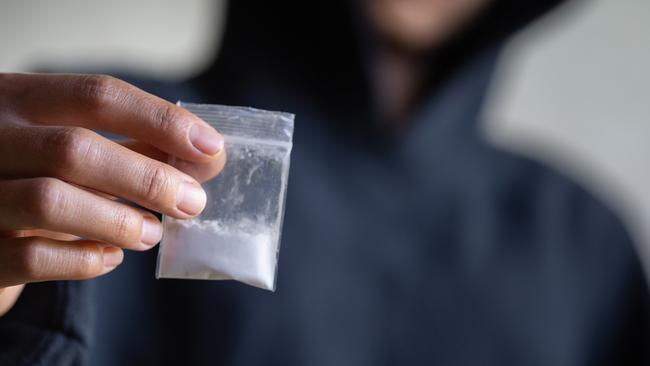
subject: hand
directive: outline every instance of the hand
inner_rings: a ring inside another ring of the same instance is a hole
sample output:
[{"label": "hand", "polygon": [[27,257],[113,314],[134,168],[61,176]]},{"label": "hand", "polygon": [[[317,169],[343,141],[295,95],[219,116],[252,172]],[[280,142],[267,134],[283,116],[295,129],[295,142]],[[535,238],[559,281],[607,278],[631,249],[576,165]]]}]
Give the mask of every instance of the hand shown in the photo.
[{"label": "hand", "polygon": [[[92,75],[0,74],[0,289],[32,282],[93,278],[111,271],[123,261],[123,249],[148,250],[159,242],[162,235],[162,225],[151,212],[118,202],[116,198],[135,203],[142,207],[178,218],[189,218],[201,213],[206,203],[206,195],[195,178],[204,180],[215,176],[220,172],[225,162],[222,137],[202,120],[185,110],[112,77]],[[0,292],[0,315],[10,307],[22,287],[12,287]],[[133,138],[119,143],[101,136],[92,130],[100,130]],[[180,170],[164,163],[170,155],[176,156]]]}]

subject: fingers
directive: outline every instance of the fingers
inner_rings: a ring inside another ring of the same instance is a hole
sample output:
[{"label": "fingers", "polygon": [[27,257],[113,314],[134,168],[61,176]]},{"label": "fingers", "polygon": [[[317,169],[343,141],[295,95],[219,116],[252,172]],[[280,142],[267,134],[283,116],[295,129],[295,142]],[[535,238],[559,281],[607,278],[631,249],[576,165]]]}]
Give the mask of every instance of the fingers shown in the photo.
[{"label": "fingers", "polygon": [[84,238],[97,240],[125,248],[137,250],[147,250],[159,242],[162,236],[162,226],[155,216],[149,213],[99,196],[54,178],[35,178],[0,182],[0,230],[39,228],[73,235]]},{"label": "fingers", "polygon": [[86,241],[69,242],[37,237],[28,237],[24,238],[0,239],[0,287],[6,287],[31,282],[37,282],[53,280],[76,280],[93,278],[109,272],[121,263],[123,259],[123,253],[121,249],[109,246],[105,246],[98,242]]},{"label": "fingers", "polygon": [[[218,157],[207,162],[194,162],[182,160],[177,158],[173,159],[173,166],[183,172],[191,176],[199,182],[204,182],[213,178],[221,172],[226,162],[226,158],[227,152],[224,150]],[[128,140],[124,141],[120,141],[119,144],[141,154],[165,163],[169,162],[169,155],[154,147],[148,144],[133,140]]]},{"label": "fingers", "polygon": [[21,117],[34,123],[78,126],[105,131],[131,137],[155,146],[161,150],[187,161],[207,161],[216,157],[223,149],[223,138],[209,125],[188,111],[115,78],[103,75],[39,74],[4,74],[1,81],[9,87],[3,93],[3,98],[10,100],[16,113]]},{"label": "fingers", "polygon": [[0,129],[0,176],[7,178],[34,177],[55,177],[65,181],[129,200],[142,206],[178,218],[187,218],[195,216],[202,211],[206,203],[206,196],[198,182],[190,176],[168,165],[132,151],[89,130],[77,127],[21,126],[22,127],[6,126]]},{"label": "fingers", "polygon": [[12,286],[4,288],[0,288],[0,316],[2,316],[14,305],[23,289],[25,285],[15,285],[17,286]]}]

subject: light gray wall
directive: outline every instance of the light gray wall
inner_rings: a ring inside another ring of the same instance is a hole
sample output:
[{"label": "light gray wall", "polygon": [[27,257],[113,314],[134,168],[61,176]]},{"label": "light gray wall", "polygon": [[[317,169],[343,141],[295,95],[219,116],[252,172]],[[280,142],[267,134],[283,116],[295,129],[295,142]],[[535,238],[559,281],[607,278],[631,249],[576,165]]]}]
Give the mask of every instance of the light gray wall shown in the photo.
[{"label": "light gray wall", "polygon": [[223,17],[224,1],[218,0],[110,0],[2,0],[0,4],[0,71],[28,71],[43,65],[74,69],[80,67],[95,69],[122,68],[159,78],[174,79],[189,76],[210,61],[218,44]]}]

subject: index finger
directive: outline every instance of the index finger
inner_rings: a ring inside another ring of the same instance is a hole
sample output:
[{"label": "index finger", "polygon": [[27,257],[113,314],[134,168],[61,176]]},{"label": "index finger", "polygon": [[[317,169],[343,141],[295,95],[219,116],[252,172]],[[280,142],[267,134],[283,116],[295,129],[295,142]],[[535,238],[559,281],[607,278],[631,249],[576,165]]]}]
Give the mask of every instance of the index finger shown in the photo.
[{"label": "index finger", "polygon": [[77,126],[100,130],[134,138],[152,145],[172,155],[188,161],[203,162],[217,158],[223,149],[223,137],[205,122],[188,111],[116,78],[104,75],[46,74],[0,74],[2,84],[7,86],[4,97],[12,102],[13,109],[20,117],[37,124]]}]

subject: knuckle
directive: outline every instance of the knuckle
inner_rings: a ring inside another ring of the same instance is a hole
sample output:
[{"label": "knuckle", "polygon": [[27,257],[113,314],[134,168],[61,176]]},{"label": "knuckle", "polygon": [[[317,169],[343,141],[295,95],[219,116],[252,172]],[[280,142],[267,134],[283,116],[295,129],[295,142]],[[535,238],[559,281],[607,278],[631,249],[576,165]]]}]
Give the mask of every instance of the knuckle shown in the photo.
[{"label": "knuckle", "polygon": [[16,267],[15,270],[27,279],[31,281],[38,281],[44,277],[45,270],[49,264],[47,263],[48,253],[48,248],[39,242],[37,238],[26,238],[14,261]]},{"label": "knuckle", "polygon": [[156,109],[154,120],[155,120],[157,129],[163,132],[172,130],[174,127],[178,126],[178,123],[182,118],[181,114],[178,108],[174,105],[169,103],[165,103],[164,105]]},{"label": "knuckle", "polygon": [[173,180],[172,175],[162,164],[153,164],[152,166],[146,169],[143,175],[141,186],[142,197],[148,202],[159,204],[164,203],[168,197]]},{"label": "knuckle", "polygon": [[[4,93],[6,93],[10,86],[11,86],[15,83],[12,82],[12,75],[8,73],[0,73],[0,95],[7,95]],[[4,98],[1,98],[0,100],[4,100]]]},{"label": "knuckle", "polygon": [[123,86],[121,81],[111,76],[105,75],[87,75],[79,78],[79,79],[73,88],[73,93],[76,99],[80,101],[85,105],[93,109],[98,109],[109,104],[111,104],[119,100]]},{"label": "knuckle", "polygon": [[27,196],[24,200],[26,208],[33,219],[35,226],[40,227],[46,227],[62,215],[65,210],[66,201],[63,193],[62,182],[53,178],[39,178],[33,180],[27,192]]},{"label": "knuckle", "polygon": [[20,94],[21,89],[23,89],[25,83],[20,79],[25,77],[24,75],[13,73],[0,73],[0,96],[4,97],[0,99],[0,104],[5,104],[5,102],[11,103],[10,100],[14,98]]},{"label": "knuckle", "polygon": [[117,244],[123,243],[128,244],[135,243],[139,241],[138,235],[139,227],[137,218],[129,210],[123,209],[119,209],[113,217],[113,225],[114,229],[112,234],[113,236],[112,240]]},{"label": "knuckle", "polygon": [[53,163],[51,169],[55,169],[59,173],[66,175],[75,172],[82,164],[85,165],[99,154],[99,146],[92,143],[92,132],[84,128],[78,127],[64,127],[62,128],[57,128],[46,137],[45,145],[47,150],[53,153],[52,161]]},{"label": "knuckle", "polygon": [[69,270],[69,276],[72,278],[88,278],[96,276],[101,270],[97,253],[93,250],[82,250],[76,255],[72,257]]},{"label": "knuckle", "polygon": [[29,282],[34,282],[55,279],[81,279],[94,277],[101,273],[103,264],[96,244],[81,244],[75,249],[53,247],[38,237],[24,238],[21,247],[13,261],[14,270]]}]

